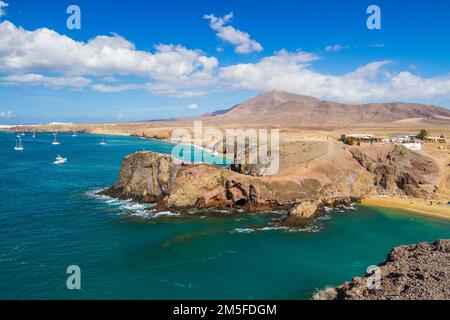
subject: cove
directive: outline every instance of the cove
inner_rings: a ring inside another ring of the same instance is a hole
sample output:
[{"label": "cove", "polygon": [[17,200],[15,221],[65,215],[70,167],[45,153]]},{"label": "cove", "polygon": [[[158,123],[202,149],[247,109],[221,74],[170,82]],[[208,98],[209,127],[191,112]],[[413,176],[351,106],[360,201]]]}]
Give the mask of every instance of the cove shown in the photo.
[{"label": "cove", "polygon": [[[213,216],[197,214],[186,218],[170,212],[155,218],[147,216],[144,206],[130,202],[92,196],[95,191],[111,185],[116,181],[120,165],[126,155],[141,150],[170,153],[172,145],[164,141],[112,136],[106,137],[106,146],[99,146],[100,136],[80,134],[76,139],[67,134],[59,134],[60,146],[51,146],[52,134],[38,134],[34,140],[30,135],[23,138],[25,152],[18,154],[13,151],[15,134],[0,133],[0,245],[0,299],[265,299],[309,299],[316,289],[350,280],[354,276],[363,274],[367,267],[385,259],[390,249],[396,246],[450,237],[450,222],[425,218],[400,211],[359,206],[331,214],[316,221],[313,227],[300,230],[267,229],[267,223],[281,214],[276,212],[257,214],[238,212],[232,214],[223,212]],[[71,265],[78,265],[81,270],[82,290],[68,290],[66,268]],[[51,163],[58,153],[69,159],[67,165],[55,166]]]}]

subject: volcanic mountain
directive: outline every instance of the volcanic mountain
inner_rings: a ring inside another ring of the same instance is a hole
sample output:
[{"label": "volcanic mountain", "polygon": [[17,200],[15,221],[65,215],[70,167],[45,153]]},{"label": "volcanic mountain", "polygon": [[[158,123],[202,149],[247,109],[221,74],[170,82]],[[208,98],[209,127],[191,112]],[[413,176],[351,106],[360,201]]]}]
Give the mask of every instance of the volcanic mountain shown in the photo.
[{"label": "volcanic mountain", "polygon": [[280,91],[271,91],[248,100],[230,109],[205,115],[201,119],[208,123],[221,124],[256,124],[322,127],[349,126],[377,126],[381,124],[390,126],[403,125],[419,125],[425,123],[440,125],[450,125],[450,110],[442,107],[421,104],[397,102],[387,103],[349,104],[316,99],[317,98]]}]

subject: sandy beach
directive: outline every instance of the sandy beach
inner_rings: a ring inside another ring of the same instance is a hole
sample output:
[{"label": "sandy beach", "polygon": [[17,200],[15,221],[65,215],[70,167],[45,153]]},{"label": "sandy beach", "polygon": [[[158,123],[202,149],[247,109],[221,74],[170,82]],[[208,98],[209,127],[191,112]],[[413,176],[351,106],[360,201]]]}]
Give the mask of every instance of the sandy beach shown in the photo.
[{"label": "sandy beach", "polygon": [[430,201],[423,199],[403,197],[387,197],[377,196],[364,199],[362,202],[363,205],[371,206],[388,208],[392,208],[404,210],[417,214],[429,217],[450,220],[450,206],[442,201],[439,205],[437,200],[433,200],[433,204],[430,203]]}]

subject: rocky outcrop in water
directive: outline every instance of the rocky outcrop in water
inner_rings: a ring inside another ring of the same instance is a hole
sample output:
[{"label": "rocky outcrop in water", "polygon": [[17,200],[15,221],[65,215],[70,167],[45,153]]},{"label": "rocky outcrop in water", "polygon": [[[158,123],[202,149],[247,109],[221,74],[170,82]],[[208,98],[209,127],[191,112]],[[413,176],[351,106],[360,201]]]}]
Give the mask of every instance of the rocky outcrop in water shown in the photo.
[{"label": "rocky outcrop in water", "polygon": [[328,288],[318,293],[312,298],[318,300],[450,300],[450,240],[440,240],[433,243],[429,243],[425,242],[408,246],[403,246],[393,249],[388,256],[386,261],[379,265],[381,272],[381,286],[377,289],[368,289],[367,283],[369,279],[366,277],[356,277],[353,280],[335,288]]},{"label": "rocky outcrop in water", "polygon": [[[297,183],[292,181],[276,181],[267,178],[248,176],[208,164],[183,164],[169,156],[150,152],[139,152],[127,157],[121,167],[119,181],[112,187],[101,193],[114,197],[152,203],[157,202],[160,209],[181,210],[194,208],[201,209],[244,209],[250,211],[256,211],[269,210],[285,206],[291,207],[302,202],[320,198],[324,187],[319,180],[306,178]],[[350,197],[346,194],[336,198],[334,194],[327,198],[327,203],[336,204],[349,201]],[[340,179],[340,184],[354,184],[353,180]],[[364,186],[360,186],[359,191],[364,190]],[[312,209],[307,215],[313,215]]]},{"label": "rocky outcrop in water", "polygon": [[313,218],[319,208],[320,202],[318,201],[306,201],[297,205],[290,210],[290,216],[291,216],[297,219],[308,219]]},{"label": "rocky outcrop in water", "polygon": [[138,152],[125,158],[121,167],[119,180],[114,186],[101,192],[103,194],[122,199],[131,199],[141,202],[158,203],[160,208],[179,210],[194,208],[202,209],[213,208],[245,208],[249,210],[263,210],[277,207],[280,203],[276,200],[278,195],[282,202],[284,198],[281,194],[283,187],[269,184],[256,178],[246,176],[208,164],[184,164],[170,156],[151,152]]},{"label": "rocky outcrop in water", "polygon": [[177,172],[181,165],[180,161],[175,159],[170,156],[151,152],[138,152],[126,157],[121,167],[119,181],[112,187],[101,193],[117,198],[126,199],[132,199],[141,202],[157,202],[162,200],[170,193],[171,187],[176,176]]}]

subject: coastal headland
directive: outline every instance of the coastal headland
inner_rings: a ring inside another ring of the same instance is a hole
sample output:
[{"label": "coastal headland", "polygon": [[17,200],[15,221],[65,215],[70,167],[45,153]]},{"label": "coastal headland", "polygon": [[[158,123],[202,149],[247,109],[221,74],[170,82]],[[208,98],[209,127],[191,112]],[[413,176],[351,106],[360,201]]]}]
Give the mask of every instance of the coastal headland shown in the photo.
[{"label": "coastal headland", "polygon": [[[254,211],[285,207],[291,211],[291,216],[302,220],[312,218],[327,206],[367,199],[362,203],[408,209],[442,218],[448,216],[450,193],[450,110],[443,108],[425,105],[401,103],[354,105],[346,105],[278,91],[272,91],[249,100],[226,111],[189,118],[131,123],[93,124],[57,124],[41,126],[21,126],[10,130],[34,131],[82,132],[100,134],[128,135],[137,137],[170,140],[174,131],[180,128],[192,129],[194,121],[202,121],[205,130],[213,128],[220,130],[231,129],[245,130],[255,128],[278,129],[280,133],[279,153],[280,157],[280,166],[277,174],[269,176],[258,174],[262,169],[257,166],[232,165],[230,170],[202,163],[181,163],[169,156],[143,152],[131,155],[124,160],[118,183],[106,192],[114,196],[148,202],[156,202],[163,209],[214,208],[244,209]],[[404,144],[394,142],[392,137],[417,135],[425,127],[430,137],[438,137],[421,143],[421,150],[411,150]],[[236,154],[228,154],[224,147],[217,149],[217,141],[205,139],[200,147],[215,150],[220,155],[236,160]],[[341,136],[364,137],[356,142],[344,143]],[[189,140],[179,142],[194,144],[193,140]]]}]

